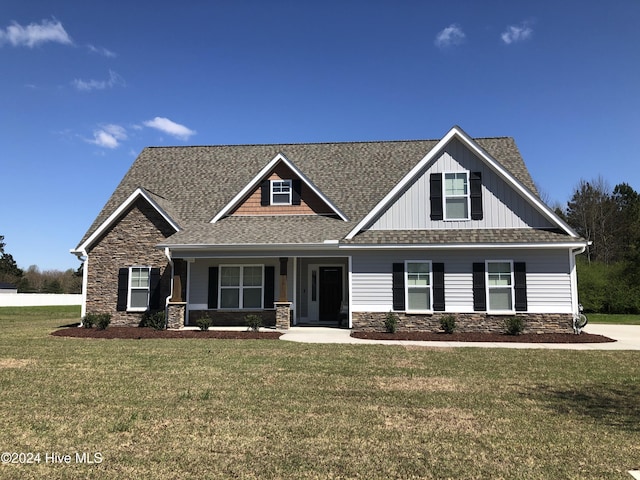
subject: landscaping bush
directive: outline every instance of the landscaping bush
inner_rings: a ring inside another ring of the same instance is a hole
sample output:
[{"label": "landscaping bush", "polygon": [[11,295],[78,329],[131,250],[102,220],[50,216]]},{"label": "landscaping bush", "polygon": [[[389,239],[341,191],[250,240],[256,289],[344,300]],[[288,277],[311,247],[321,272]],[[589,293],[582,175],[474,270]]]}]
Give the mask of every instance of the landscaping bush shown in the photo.
[{"label": "landscaping bush", "polygon": [[97,315],[96,325],[98,330],[105,330],[109,325],[111,321],[111,315],[106,313],[102,313]]},{"label": "landscaping bush", "polygon": [[389,312],[386,316],[384,324],[385,324],[385,326],[386,332],[391,333],[396,333],[397,329],[398,321],[398,317],[395,313],[391,312]]},{"label": "landscaping bush", "polygon": [[450,334],[454,333],[456,326],[456,320],[455,316],[451,315],[447,315],[443,317],[442,317],[440,321],[440,325],[444,332],[448,334]]},{"label": "landscaping bush", "polygon": [[245,317],[245,320],[247,325],[251,331],[259,331],[259,329],[262,325],[262,317],[254,314],[250,314]]},{"label": "landscaping bush", "polygon": [[524,318],[516,316],[505,318],[504,323],[507,335],[518,335],[523,332],[525,325]]},{"label": "landscaping bush", "polygon": [[89,329],[93,327],[95,325],[97,318],[97,314],[95,314],[87,313],[85,317],[82,319],[82,323],[84,327]]},{"label": "landscaping bush", "polygon": [[165,311],[158,311],[156,312],[145,312],[139,325],[141,327],[145,327],[152,328],[156,330],[164,330],[166,327]]},{"label": "landscaping bush", "polygon": [[196,324],[202,332],[203,331],[207,331],[209,327],[211,327],[213,323],[212,319],[208,316],[204,316],[196,320]]}]

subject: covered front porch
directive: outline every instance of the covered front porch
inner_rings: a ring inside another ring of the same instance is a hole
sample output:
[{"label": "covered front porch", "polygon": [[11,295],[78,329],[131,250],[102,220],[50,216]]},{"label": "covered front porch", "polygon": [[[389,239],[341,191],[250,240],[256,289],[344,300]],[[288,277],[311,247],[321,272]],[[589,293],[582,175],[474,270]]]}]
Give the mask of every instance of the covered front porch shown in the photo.
[{"label": "covered front porch", "polygon": [[351,260],[349,256],[337,256],[318,253],[283,256],[279,253],[249,255],[215,254],[211,252],[201,252],[197,255],[171,251],[173,269],[172,282],[172,294],[167,300],[167,315],[169,328],[180,328],[197,325],[196,321],[204,316],[211,318],[213,326],[245,326],[247,315],[258,315],[262,320],[263,325],[286,329],[292,326],[339,326],[350,329],[351,323],[349,312],[349,275]]}]

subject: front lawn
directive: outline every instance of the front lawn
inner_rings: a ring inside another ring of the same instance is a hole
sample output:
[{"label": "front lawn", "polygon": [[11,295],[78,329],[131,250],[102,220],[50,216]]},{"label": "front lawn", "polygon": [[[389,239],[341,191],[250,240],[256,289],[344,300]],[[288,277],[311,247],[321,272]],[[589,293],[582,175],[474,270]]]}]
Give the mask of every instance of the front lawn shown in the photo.
[{"label": "front lawn", "polygon": [[[40,453],[40,463],[0,465],[0,478],[152,478],[156,479],[223,478],[359,478],[368,479],[409,478],[628,479],[627,470],[640,468],[640,352],[432,348],[371,345],[318,345],[269,340],[154,339],[136,340],[73,339],[48,335],[56,327],[78,321],[79,311],[0,309],[0,452]],[[72,462],[52,462],[69,454]]]},{"label": "front lawn", "polygon": [[607,324],[634,325],[640,325],[640,315],[626,314],[599,314],[591,313],[586,315],[590,323]]}]

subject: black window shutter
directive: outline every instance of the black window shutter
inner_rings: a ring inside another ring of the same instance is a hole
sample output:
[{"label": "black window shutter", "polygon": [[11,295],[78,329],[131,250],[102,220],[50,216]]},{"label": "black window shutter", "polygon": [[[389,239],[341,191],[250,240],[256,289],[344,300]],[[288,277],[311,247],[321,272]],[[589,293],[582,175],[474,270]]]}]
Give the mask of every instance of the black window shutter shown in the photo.
[{"label": "black window shutter", "polygon": [[218,267],[209,267],[209,272],[208,295],[208,309],[218,309]]},{"label": "black window shutter", "polygon": [[526,275],[526,262],[514,262],[514,275],[515,297],[515,311],[527,311],[527,298]]},{"label": "black window shutter", "polygon": [[300,179],[293,179],[292,182],[292,205],[300,205],[301,203],[301,195],[302,183]]},{"label": "black window shutter", "polygon": [[433,285],[433,311],[445,311],[445,299],[444,276],[444,263],[432,263]]},{"label": "black window shutter", "polygon": [[117,298],[117,302],[116,311],[126,311],[127,307],[128,299],[128,280],[129,268],[120,268],[118,272],[118,283]]},{"label": "black window shutter", "polygon": [[486,311],[486,301],[485,278],[485,263],[473,263],[473,297],[474,311]]},{"label": "black window shutter", "polygon": [[392,278],[392,308],[396,311],[404,311],[405,309],[404,273],[404,263],[393,263]]},{"label": "black window shutter", "polygon": [[482,193],[482,177],[481,172],[470,172],[470,189],[471,211],[471,220],[483,220]]},{"label": "black window shutter", "polygon": [[270,189],[270,181],[266,180],[261,183],[261,206],[269,206],[270,204],[270,198],[271,194]]},{"label": "black window shutter", "polygon": [[265,266],[264,271],[264,280],[263,303],[265,309],[270,309],[274,308],[275,284],[275,266]]},{"label": "black window shutter", "polygon": [[149,308],[153,310],[159,309],[161,304],[161,294],[160,281],[161,277],[159,268],[151,268],[150,273],[150,301]]},{"label": "black window shutter", "polygon": [[430,176],[430,216],[431,220],[443,220],[443,210],[442,187],[442,174],[438,173],[432,173]]}]

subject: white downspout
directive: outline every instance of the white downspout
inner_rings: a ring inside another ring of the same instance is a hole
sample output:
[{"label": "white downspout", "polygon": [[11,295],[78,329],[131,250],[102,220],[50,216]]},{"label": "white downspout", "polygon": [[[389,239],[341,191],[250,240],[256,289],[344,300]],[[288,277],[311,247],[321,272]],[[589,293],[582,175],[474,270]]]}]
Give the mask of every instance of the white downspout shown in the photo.
[{"label": "white downspout", "polygon": [[83,326],[82,320],[86,315],[86,309],[88,278],[88,255],[85,249],[79,251],[75,250],[71,250],[71,253],[75,254],[78,260],[82,262],[83,273],[82,290],[81,317],[80,323],[79,327]]},{"label": "white downspout", "polygon": [[587,247],[590,242],[588,244],[577,249],[569,250],[570,256],[570,274],[572,302],[572,311],[574,315],[579,314],[579,310],[578,306],[579,304],[577,278],[576,259],[577,255],[583,254]]}]

